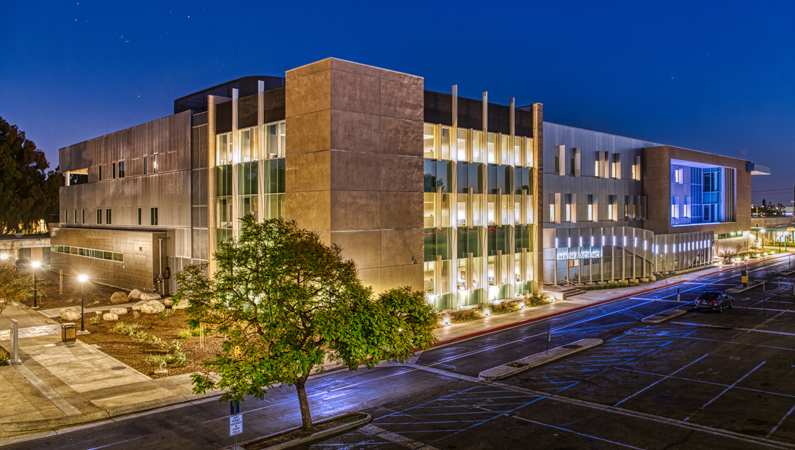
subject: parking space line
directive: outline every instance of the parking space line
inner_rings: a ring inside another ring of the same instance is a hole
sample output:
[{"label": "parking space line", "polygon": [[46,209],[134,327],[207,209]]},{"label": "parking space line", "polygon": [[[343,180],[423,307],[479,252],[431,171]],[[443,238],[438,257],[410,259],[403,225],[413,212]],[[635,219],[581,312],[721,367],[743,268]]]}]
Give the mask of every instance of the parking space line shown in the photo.
[{"label": "parking space line", "polygon": [[592,439],[617,445],[623,447],[640,450],[643,448],[633,446],[619,442],[602,438],[592,435],[579,432],[574,430],[541,422],[514,415],[510,417],[512,417],[516,419],[535,424],[567,432]]},{"label": "parking space line", "polygon": [[781,311],[780,313],[766,320],[758,325],[751,330],[753,331],[757,331],[757,327],[758,328],[775,319],[786,312],[787,311]]},{"label": "parking space line", "polygon": [[[766,394],[767,394],[795,399],[795,395],[775,392],[771,391],[745,387],[734,387],[737,389]],[[714,382],[684,377],[672,376],[670,377],[677,380],[706,384],[723,387],[730,386],[723,383]],[[646,375],[665,376],[662,374],[632,369],[622,368],[618,367],[616,370],[643,374]]]},{"label": "parking space line", "polygon": [[795,406],[792,407],[782,418],[770,432],[766,435],[766,438],[770,438],[770,437],[779,427],[787,418],[787,417],[795,411]]},{"label": "parking space line", "polygon": [[677,373],[694,364],[709,355],[706,354],[691,362],[670,374],[666,376],[644,388],[636,392],[615,404],[614,406],[617,406],[654,386],[663,381],[671,377]]},{"label": "parking space line", "polygon": [[361,428],[360,431],[398,444],[411,449],[417,449],[421,448],[429,450],[439,450],[434,447],[424,443],[416,441],[412,439],[383,429],[372,424],[368,424]]},{"label": "parking space line", "polygon": [[742,342],[731,342],[722,340],[692,337],[686,336],[687,339],[708,341],[711,342],[716,342],[735,345],[746,346],[750,346],[778,350],[795,351],[795,348],[790,348],[773,346],[754,344]]},{"label": "parking space line", "polygon": [[[753,369],[744,375],[739,379],[725,389],[715,397],[700,408],[695,412],[701,411],[712,403],[733,387],[759,368],[767,362],[763,361]],[[689,421],[691,416],[689,416],[683,420]]]},{"label": "parking space line", "polygon": [[679,325],[710,328],[727,329],[743,331],[772,334],[782,335],[789,336],[795,336],[795,333],[790,333],[778,331],[768,330],[762,330],[746,328],[738,327],[733,327],[729,328],[724,326],[709,324],[690,323],[684,322],[670,322],[668,323]]}]

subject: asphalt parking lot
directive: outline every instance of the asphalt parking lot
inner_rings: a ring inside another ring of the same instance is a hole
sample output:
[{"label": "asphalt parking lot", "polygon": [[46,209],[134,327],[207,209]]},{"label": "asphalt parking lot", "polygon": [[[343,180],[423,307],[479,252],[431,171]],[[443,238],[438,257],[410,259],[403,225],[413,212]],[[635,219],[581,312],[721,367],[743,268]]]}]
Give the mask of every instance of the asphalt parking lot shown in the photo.
[{"label": "asphalt parking lot", "polygon": [[[795,278],[779,275],[784,263],[748,267],[752,279],[768,279],[767,285],[734,295],[734,308],[720,312],[695,312],[691,303],[702,291],[727,289],[740,283],[738,269],[683,283],[589,309],[435,349],[422,355],[417,364],[440,375],[439,396],[430,400],[405,399],[370,411],[375,419],[369,427],[311,446],[315,448],[710,448],[795,448],[795,302],[792,285]],[[605,344],[492,384],[475,378],[483,370],[543,351],[547,344],[547,330],[551,330],[553,347],[587,337],[602,338]],[[653,325],[640,322],[641,318],[676,307],[688,312],[665,323]],[[444,383],[445,374],[455,379]],[[448,392],[446,385],[457,388]]]}]

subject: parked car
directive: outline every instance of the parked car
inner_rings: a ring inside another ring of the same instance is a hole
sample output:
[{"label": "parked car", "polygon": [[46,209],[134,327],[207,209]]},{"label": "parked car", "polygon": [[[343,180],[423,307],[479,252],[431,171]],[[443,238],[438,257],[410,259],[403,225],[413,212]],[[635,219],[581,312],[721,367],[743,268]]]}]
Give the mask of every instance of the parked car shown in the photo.
[{"label": "parked car", "polygon": [[695,302],[696,311],[707,310],[716,310],[722,313],[725,308],[733,308],[733,298],[725,293],[714,291],[708,291],[700,294]]}]

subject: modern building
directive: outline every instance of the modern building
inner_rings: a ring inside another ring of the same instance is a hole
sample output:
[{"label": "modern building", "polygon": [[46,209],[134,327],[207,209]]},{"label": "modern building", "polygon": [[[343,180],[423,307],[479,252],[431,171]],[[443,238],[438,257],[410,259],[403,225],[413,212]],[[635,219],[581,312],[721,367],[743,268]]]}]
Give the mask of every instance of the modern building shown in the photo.
[{"label": "modern building", "polygon": [[692,268],[712,263],[715,257],[744,251],[751,245],[750,200],[751,174],[770,174],[770,169],[747,161],[635,139],[544,122],[544,169],[543,180],[544,204],[543,233],[544,261],[543,278],[549,284],[570,284],[651,279],[657,274]]},{"label": "modern building", "polygon": [[237,237],[240,217],[251,213],[260,220],[282,216],[318,233],[325,242],[339,244],[345,257],[355,260],[362,280],[377,291],[404,285],[423,290],[440,311],[543,290],[541,273],[540,182],[543,108],[537,103],[525,110],[489,103],[485,92],[481,100],[459,98],[454,87],[451,94],[426,91],[420,77],[331,58],[287,71],[284,77],[245,77],[177,99],[171,116],[60,149],[60,167],[68,182],[60,191],[61,221],[51,229],[53,267],[74,271],[89,271],[97,282],[123,288],[156,289],[168,295],[177,290],[172,275],[188,264],[207,263],[213,269],[212,257],[220,241]]},{"label": "modern building", "polygon": [[518,109],[511,98],[508,106],[488,102],[487,92],[479,99],[460,98],[454,85],[451,94],[426,91],[421,77],[330,58],[285,72],[285,77],[255,76],[238,79],[174,100],[174,115],[60,149],[60,169],[69,175],[61,193],[61,222],[51,228],[53,267],[90,272],[95,281],[123,288],[154,289],[169,295],[177,291],[172,275],[189,264],[207,263],[211,271],[218,242],[238,237],[239,218],[251,213],[259,220],[282,216],[318,233],[325,242],[339,244],[345,257],[356,261],[361,279],[377,291],[404,285],[423,290],[438,310],[453,309],[543,291],[544,282],[552,285],[650,279],[657,274],[710,264],[716,255],[738,252],[750,245],[750,175],[770,170],[738,159],[544,122],[540,103]]}]

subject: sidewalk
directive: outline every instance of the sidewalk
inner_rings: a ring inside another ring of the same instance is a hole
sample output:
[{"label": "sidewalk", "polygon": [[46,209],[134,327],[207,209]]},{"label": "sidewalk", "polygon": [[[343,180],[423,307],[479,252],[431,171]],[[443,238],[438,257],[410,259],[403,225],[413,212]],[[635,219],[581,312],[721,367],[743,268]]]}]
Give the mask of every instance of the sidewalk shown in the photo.
[{"label": "sidewalk", "polygon": [[[0,345],[8,349],[8,331],[11,319],[19,320],[20,328],[20,365],[0,366],[0,444],[12,442],[15,435],[53,430],[61,427],[95,421],[213,396],[220,393],[211,393],[199,396],[192,394],[192,385],[188,374],[168,377],[154,380],[110,356],[79,340],[72,346],[62,344],[58,324],[39,312],[23,306],[11,305],[0,315]],[[632,287],[589,291],[566,300],[558,301],[545,305],[437,329],[435,333],[441,345],[533,321],[558,315],[638,294],[661,287],[674,285],[735,267],[714,267]],[[784,254],[754,261],[749,266],[758,262],[788,256]]]}]

